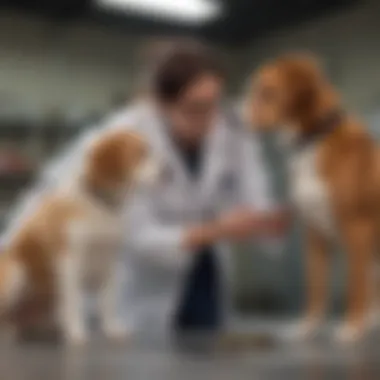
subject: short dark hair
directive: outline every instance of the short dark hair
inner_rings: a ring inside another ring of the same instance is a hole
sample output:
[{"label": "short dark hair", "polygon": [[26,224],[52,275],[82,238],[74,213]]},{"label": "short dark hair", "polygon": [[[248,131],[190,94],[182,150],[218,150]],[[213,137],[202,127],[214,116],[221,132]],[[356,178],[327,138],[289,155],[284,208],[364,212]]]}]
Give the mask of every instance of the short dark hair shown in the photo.
[{"label": "short dark hair", "polygon": [[185,42],[187,43],[178,43],[168,50],[157,65],[154,71],[152,81],[153,92],[157,96],[159,100],[166,102],[176,101],[183,91],[195,80],[204,74],[209,74],[217,76],[224,80],[224,72],[218,59],[212,51],[202,44]]}]

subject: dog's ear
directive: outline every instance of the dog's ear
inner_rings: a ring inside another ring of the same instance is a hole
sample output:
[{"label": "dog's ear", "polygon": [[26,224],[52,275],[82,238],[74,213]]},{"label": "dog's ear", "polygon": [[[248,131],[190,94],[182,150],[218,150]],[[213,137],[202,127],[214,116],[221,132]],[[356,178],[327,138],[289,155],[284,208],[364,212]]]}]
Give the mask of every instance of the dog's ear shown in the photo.
[{"label": "dog's ear", "polygon": [[133,169],[134,165],[136,165],[142,149],[142,140],[132,132],[123,130],[118,131],[113,131],[95,141],[89,152],[87,161],[86,176],[87,181],[91,182],[94,186],[114,186],[122,183],[127,180]]},{"label": "dog's ear", "polygon": [[322,87],[326,82],[323,72],[319,64],[314,58],[307,56],[289,56],[282,58],[277,62],[277,66],[282,76],[287,88],[288,94],[287,110],[286,111],[289,117],[297,116],[311,112],[312,108],[316,101]]}]

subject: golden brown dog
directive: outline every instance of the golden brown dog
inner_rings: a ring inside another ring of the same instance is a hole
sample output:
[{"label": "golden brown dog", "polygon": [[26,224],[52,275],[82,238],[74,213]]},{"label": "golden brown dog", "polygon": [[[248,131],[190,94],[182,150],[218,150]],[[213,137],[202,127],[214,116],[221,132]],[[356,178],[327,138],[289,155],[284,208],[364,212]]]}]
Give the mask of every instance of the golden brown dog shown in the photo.
[{"label": "golden brown dog", "polygon": [[62,184],[37,207],[33,215],[22,224],[0,259],[0,300],[1,312],[7,314],[23,305],[33,303],[39,308],[44,305],[46,309],[56,306],[60,325],[68,343],[77,344],[84,343],[87,337],[86,319],[84,307],[86,289],[95,290],[99,300],[99,315],[104,333],[111,338],[122,338],[126,332],[122,319],[117,314],[121,282],[117,256],[123,243],[125,225],[122,223],[123,205],[132,185],[139,181],[150,181],[153,174],[148,146],[144,139],[135,133],[124,129],[103,133],[93,141],[85,155],[83,165],[75,169],[69,183]]},{"label": "golden brown dog", "polygon": [[327,301],[328,271],[331,259],[331,245],[338,242],[342,243],[347,259],[348,275],[347,308],[344,325],[338,330],[337,337],[340,341],[353,341],[362,336],[368,326],[367,315],[370,301],[371,273],[374,263],[375,243],[378,214],[379,167],[376,147],[364,125],[346,113],[342,106],[338,95],[314,60],[305,56],[286,56],[278,59],[264,66],[254,75],[246,110],[249,122],[255,130],[279,130],[288,149],[288,172],[291,200],[306,228],[306,240],[307,302],[305,318],[299,331],[305,337],[315,333],[324,315]]}]

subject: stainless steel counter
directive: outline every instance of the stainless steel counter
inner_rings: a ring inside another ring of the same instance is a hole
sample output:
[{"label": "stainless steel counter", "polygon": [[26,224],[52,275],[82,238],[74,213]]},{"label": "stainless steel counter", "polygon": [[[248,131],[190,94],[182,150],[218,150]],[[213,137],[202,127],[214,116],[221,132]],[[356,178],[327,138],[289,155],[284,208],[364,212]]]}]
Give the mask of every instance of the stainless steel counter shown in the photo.
[{"label": "stainless steel counter", "polygon": [[124,346],[107,344],[99,338],[95,338],[86,349],[66,350],[56,345],[26,344],[3,347],[0,357],[0,380],[142,380],[214,380],[248,379],[253,380],[340,379],[364,380],[380,378],[380,335],[374,335],[359,347],[342,349],[329,343],[329,334],[327,333],[314,343],[305,344],[276,341],[271,345],[253,344],[242,349],[223,350],[208,339],[201,339],[191,345],[179,345],[173,342],[144,341],[134,342]]}]

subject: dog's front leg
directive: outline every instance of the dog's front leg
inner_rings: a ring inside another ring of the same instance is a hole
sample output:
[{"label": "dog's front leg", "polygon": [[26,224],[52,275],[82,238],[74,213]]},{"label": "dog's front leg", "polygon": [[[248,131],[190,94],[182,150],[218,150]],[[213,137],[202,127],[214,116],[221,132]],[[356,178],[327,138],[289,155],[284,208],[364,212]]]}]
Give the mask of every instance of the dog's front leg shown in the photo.
[{"label": "dog's front leg", "polygon": [[305,272],[306,276],[306,305],[304,315],[301,321],[297,326],[294,334],[297,339],[306,339],[311,338],[316,334],[325,315],[327,300],[328,273],[329,271],[330,256],[328,251],[329,245],[325,237],[313,228],[307,227],[306,232]]},{"label": "dog's front leg", "polygon": [[102,329],[107,338],[114,340],[124,340],[127,335],[127,328],[125,320],[121,311],[122,298],[125,282],[125,271],[123,265],[120,263],[115,263],[110,269],[105,279],[104,284],[99,294],[99,310]]},{"label": "dog's front leg", "polygon": [[58,271],[59,303],[60,322],[65,341],[71,345],[83,345],[87,339],[87,333],[85,323],[84,293],[81,285],[82,277],[82,263],[84,251],[80,245],[76,244],[62,254],[59,263]]},{"label": "dog's front leg", "polygon": [[374,260],[374,223],[368,218],[355,218],[354,220],[345,220],[342,231],[347,255],[348,267],[347,310],[344,323],[337,333],[337,340],[347,343],[355,341],[363,336],[368,326],[368,311],[370,303],[371,284],[372,280],[371,271]]}]

